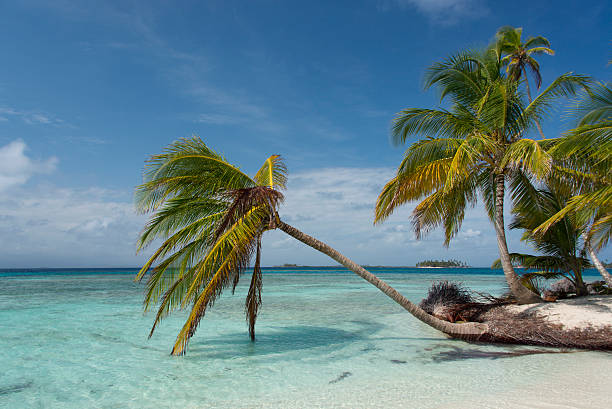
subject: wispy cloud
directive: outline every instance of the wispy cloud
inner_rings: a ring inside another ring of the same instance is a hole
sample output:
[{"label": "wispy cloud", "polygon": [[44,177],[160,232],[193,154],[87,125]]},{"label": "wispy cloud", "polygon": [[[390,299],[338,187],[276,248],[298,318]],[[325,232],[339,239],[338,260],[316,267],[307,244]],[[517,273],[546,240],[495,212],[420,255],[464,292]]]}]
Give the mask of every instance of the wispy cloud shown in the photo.
[{"label": "wispy cloud", "polygon": [[34,174],[41,173],[50,173],[55,170],[58,160],[55,156],[44,160],[36,160],[32,159],[26,155],[27,145],[21,140],[16,140],[0,148],[0,192],[4,191],[15,186],[24,185]]},{"label": "wispy cloud", "polygon": [[462,19],[473,19],[485,16],[489,12],[483,0],[382,0],[379,4],[379,8],[383,10],[388,10],[396,8],[407,9],[414,9],[427,17],[437,24],[450,25],[457,23]]},{"label": "wispy cloud", "polygon": [[54,115],[34,110],[21,110],[5,106],[0,108],[0,121],[8,121],[12,118],[17,118],[28,124],[33,125],[39,124],[44,125],[53,125],[57,126],[64,125],[69,126],[64,120],[59,118]]}]

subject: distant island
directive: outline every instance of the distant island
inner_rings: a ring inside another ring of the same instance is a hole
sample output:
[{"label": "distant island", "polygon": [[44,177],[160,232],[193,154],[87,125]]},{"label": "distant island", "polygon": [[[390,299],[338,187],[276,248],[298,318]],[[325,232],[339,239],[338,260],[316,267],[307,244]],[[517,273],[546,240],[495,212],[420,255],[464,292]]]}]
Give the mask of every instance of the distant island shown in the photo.
[{"label": "distant island", "polygon": [[467,268],[470,266],[465,263],[461,261],[457,260],[427,260],[416,263],[416,268]]}]

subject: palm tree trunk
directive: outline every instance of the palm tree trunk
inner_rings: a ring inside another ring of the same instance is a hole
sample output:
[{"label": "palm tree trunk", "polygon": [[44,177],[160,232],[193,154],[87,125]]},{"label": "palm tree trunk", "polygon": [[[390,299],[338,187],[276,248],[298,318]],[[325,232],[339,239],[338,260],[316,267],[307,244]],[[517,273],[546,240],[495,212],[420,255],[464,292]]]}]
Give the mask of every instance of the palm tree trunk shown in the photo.
[{"label": "palm tree trunk", "polygon": [[522,285],[520,278],[514,270],[508,250],[505,232],[504,216],[503,212],[504,206],[505,182],[505,177],[503,173],[499,173],[496,177],[495,217],[494,223],[501,263],[506,280],[510,288],[511,292],[517,300],[518,304],[527,304],[541,302],[542,299]]},{"label": "palm tree trunk", "polygon": [[590,257],[594,265],[603,277],[609,287],[612,288],[612,276],[603,265],[597,256],[594,250],[591,245],[590,241],[586,240],[586,247]]},{"label": "palm tree trunk", "polygon": [[[531,104],[532,100],[529,83],[526,70],[524,66],[523,69],[523,75],[525,79],[526,87],[528,98]],[[544,135],[538,120],[535,120],[535,123],[538,130],[540,134],[543,139],[546,139],[545,135]]]},{"label": "palm tree trunk", "polygon": [[471,340],[479,339],[483,335],[487,334],[488,328],[487,324],[473,322],[461,324],[452,323],[441,320],[429,314],[406,298],[388,284],[343,255],[333,248],[326,244],[279,220],[277,220],[277,227],[284,232],[305,244],[327,255],[345,267],[375,286],[385,294],[402,306],[406,310],[415,317],[424,323],[444,333],[456,338]]}]

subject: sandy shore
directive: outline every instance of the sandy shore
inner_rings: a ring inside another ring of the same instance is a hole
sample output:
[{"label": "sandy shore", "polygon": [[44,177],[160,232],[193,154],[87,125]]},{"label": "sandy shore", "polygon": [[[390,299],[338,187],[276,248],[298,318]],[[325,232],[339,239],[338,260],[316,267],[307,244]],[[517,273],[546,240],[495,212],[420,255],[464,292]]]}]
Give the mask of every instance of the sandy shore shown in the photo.
[{"label": "sandy shore", "polygon": [[612,296],[590,296],[571,299],[559,300],[556,302],[525,305],[514,305],[503,307],[514,313],[535,313],[545,318],[552,324],[561,324],[566,329],[583,329],[588,327],[601,328],[608,326],[612,326]]}]

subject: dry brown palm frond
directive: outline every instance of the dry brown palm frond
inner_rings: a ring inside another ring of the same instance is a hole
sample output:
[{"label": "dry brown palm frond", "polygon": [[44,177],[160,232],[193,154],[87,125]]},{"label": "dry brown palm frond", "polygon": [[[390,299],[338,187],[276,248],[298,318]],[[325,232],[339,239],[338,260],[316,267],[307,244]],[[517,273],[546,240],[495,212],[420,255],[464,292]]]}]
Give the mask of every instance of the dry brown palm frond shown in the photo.
[{"label": "dry brown palm frond", "polygon": [[255,323],[257,318],[258,310],[261,304],[262,275],[260,263],[261,261],[261,235],[257,239],[255,265],[254,267],[250,285],[247,295],[245,305],[245,309],[249,330],[249,335],[251,340],[255,340]]},{"label": "dry brown palm frond", "polygon": [[227,228],[244,216],[255,207],[262,205],[266,206],[272,215],[278,206],[284,199],[284,195],[280,192],[272,188],[265,186],[255,186],[257,187],[229,190],[222,194],[223,198],[232,202],[225,215],[214,234],[214,242],[227,230]]}]

